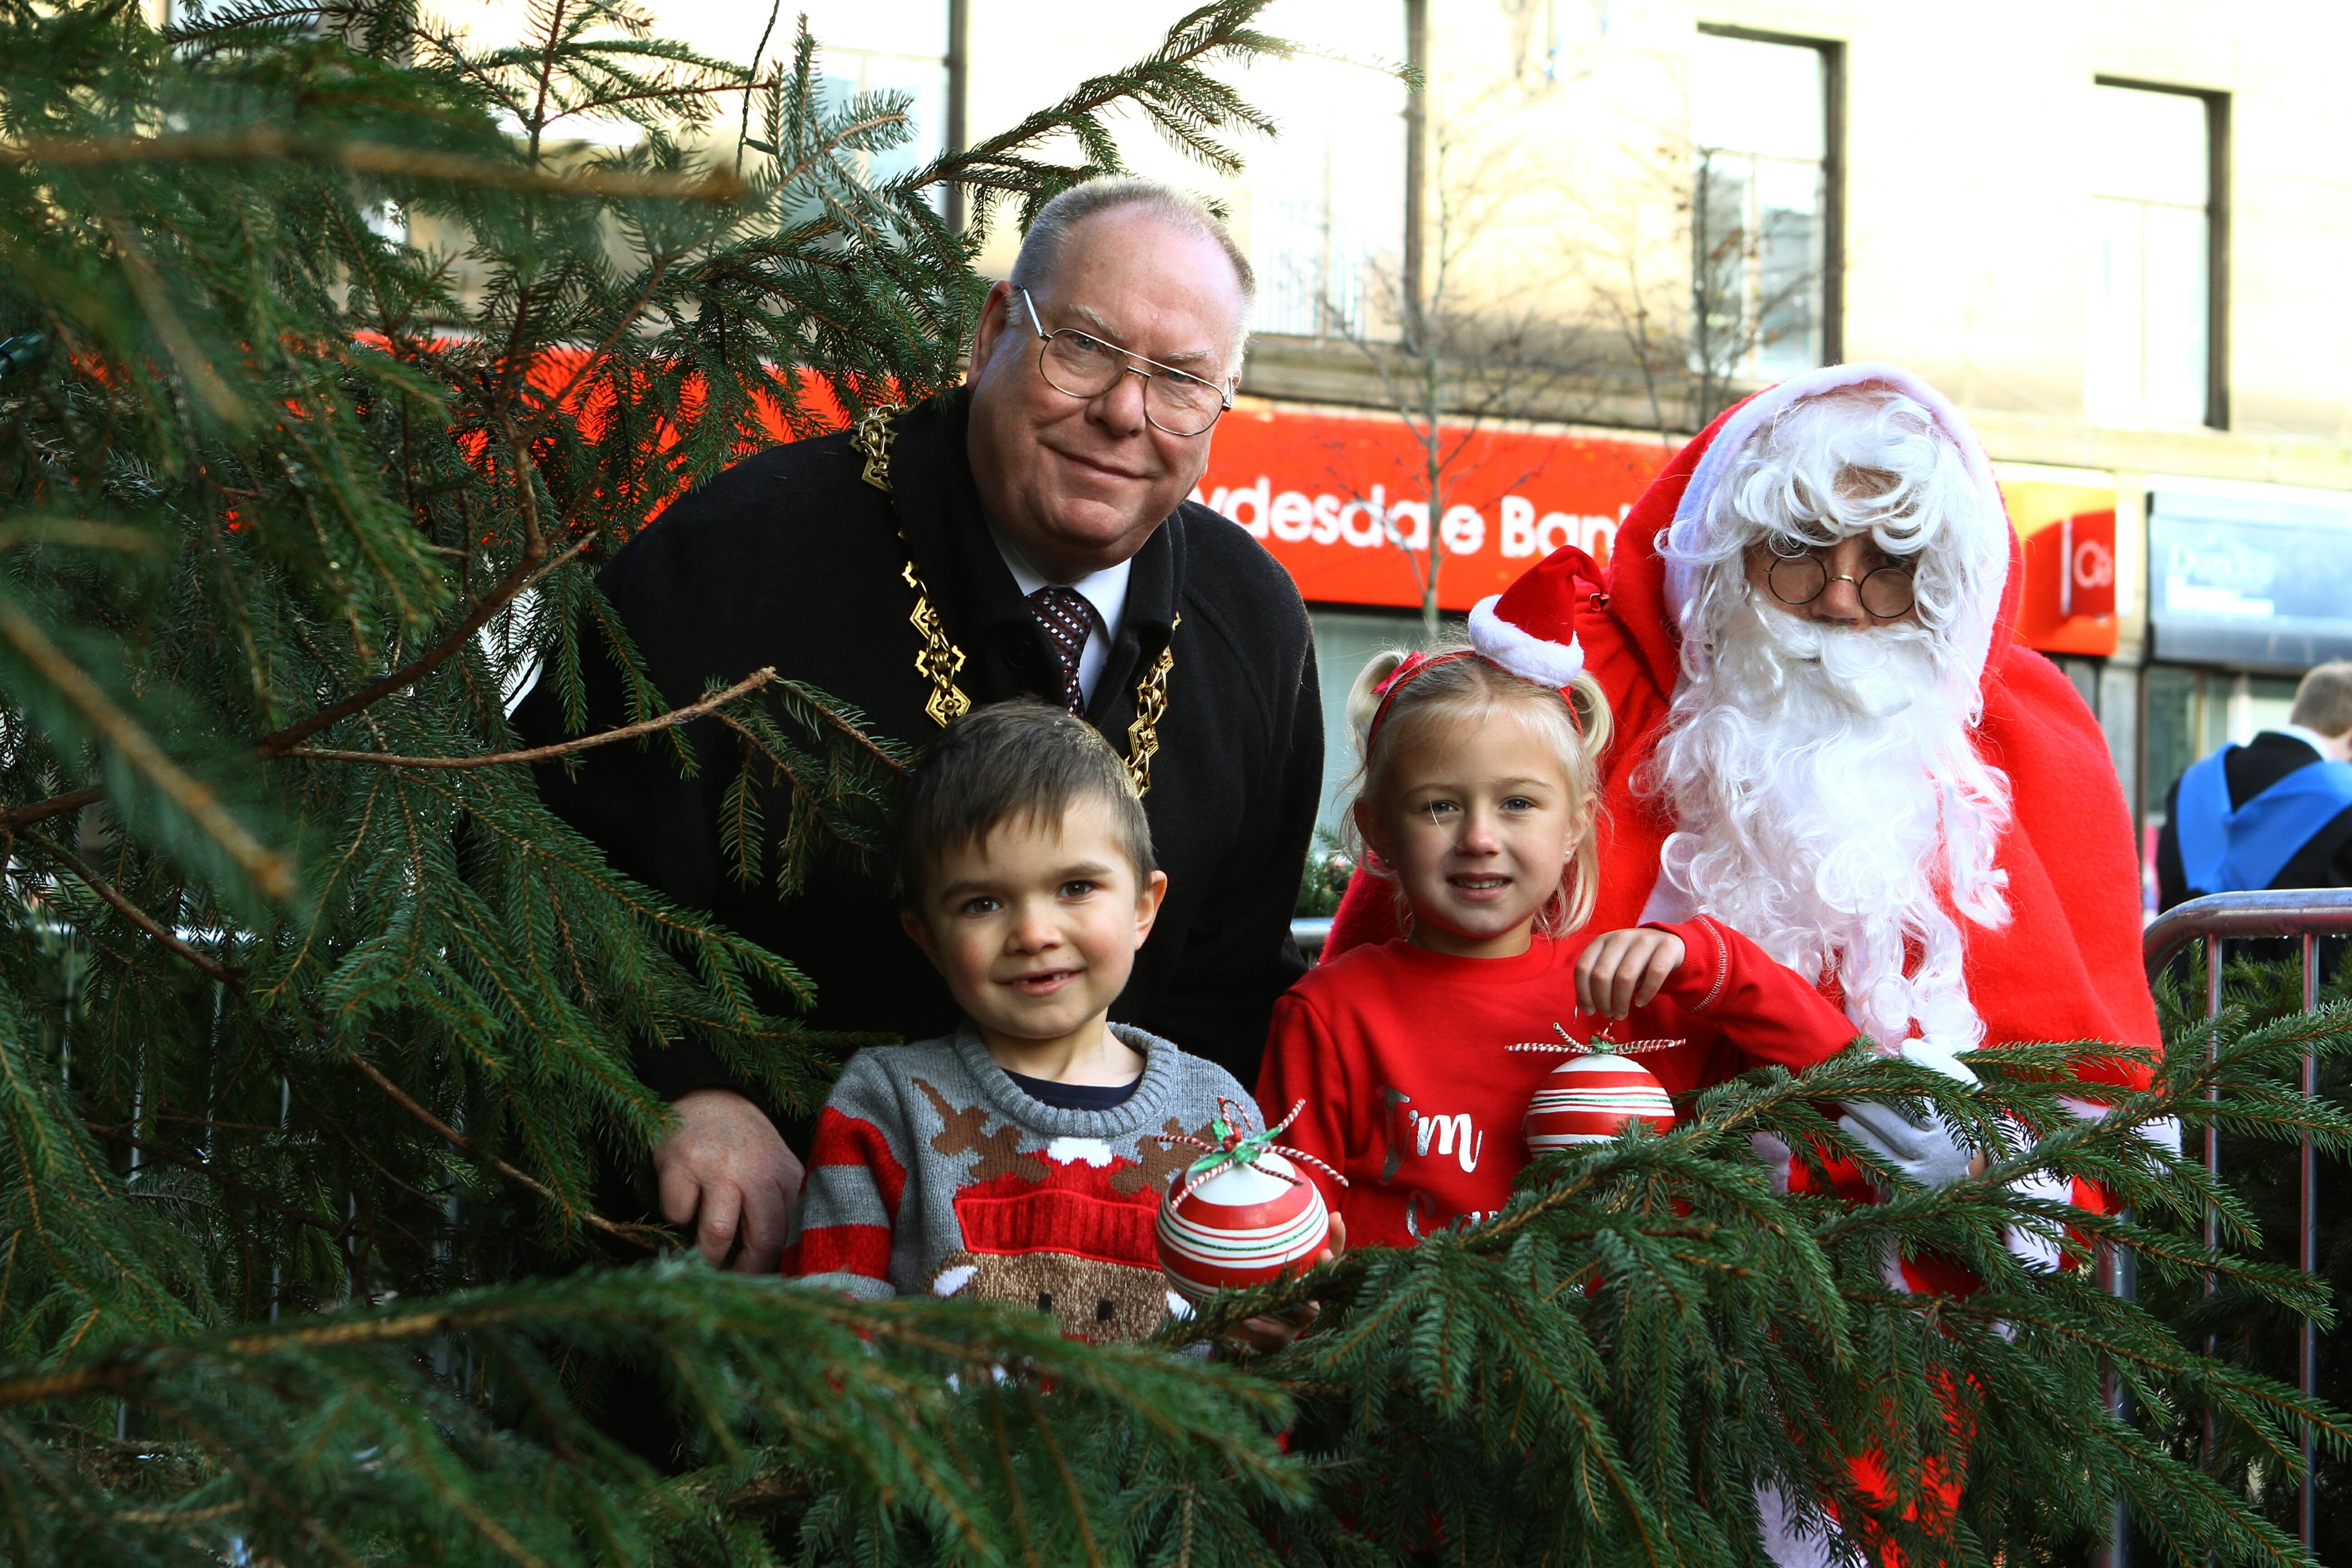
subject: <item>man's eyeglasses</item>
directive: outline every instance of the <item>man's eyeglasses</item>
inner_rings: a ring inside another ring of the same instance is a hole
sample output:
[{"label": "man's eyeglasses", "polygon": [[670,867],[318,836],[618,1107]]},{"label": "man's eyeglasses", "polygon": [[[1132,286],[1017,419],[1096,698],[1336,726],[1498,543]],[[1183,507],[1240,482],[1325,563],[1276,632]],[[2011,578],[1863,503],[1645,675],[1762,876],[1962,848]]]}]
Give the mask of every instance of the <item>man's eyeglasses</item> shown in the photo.
[{"label": "man's eyeglasses", "polygon": [[1915,605],[1914,563],[1888,561],[1857,578],[1830,572],[1827,547],[1811,547],[1776,537],[1768,544],[1772,558],[1766,582],[1776,598],[1791,606],[1801,606],[1816,601],[1833,581],[1854,583],[1863,610],[1876,620],[1891,620],[1905,615]]},{"label": "man's eyeglasses", "polygon": [[1047,384],[1066,395],[1090,400],[1109,391],[1129,373],[1144,378],[1143,405],[1146,418],[1155,426],[1172,436],[1188,437],[1205,433],[1232,405],[1231,392],[1210,381],[1130,353],[1076,328],[1045,331],[1028,289],[1020,290],[1035,333],[1044,343],[1038,367]]}]

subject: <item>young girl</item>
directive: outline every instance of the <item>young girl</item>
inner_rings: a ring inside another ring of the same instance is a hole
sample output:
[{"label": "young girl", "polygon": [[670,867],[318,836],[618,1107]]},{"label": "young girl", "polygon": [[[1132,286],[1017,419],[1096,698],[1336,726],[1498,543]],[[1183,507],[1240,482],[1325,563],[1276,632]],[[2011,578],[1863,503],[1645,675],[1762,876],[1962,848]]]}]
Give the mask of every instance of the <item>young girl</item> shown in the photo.
[{"label": "young girl", "polygon": [[1276,1005],[1257,1099],[1275,1118],[1305,1102],[1285,1140],[1339,1170],[1349,1185],[1323,1184],[1351,1244],[1408,1245],[1448,1225],[1475,1222],[1501,1207],[1527,1158],[1520,1124],[1530,1097],[1561,1056],[1509,1051],[1517,1043],[1588,1039],[1605,1018],[1616,1038],[1679,1038],[1685,1044],[1640,1058],[1671,1093],[1706,1087],[1763,1061],[1801,1068],[1836,1053],[1853,1038],[1853,1026],[1809,984],[1712,918],[1582,936],[1595,897],[1597,763],[1611,732],[1606,700],[1583,668],[1572,619],[1591,563],[1537,572],[1472,615],[1473,647],[1374,658],[1349,697],[1363,763],[1352,819],[1366,849],[1361,872],[1393,881],[1407,937],[1350,951],[1304,976]]}]

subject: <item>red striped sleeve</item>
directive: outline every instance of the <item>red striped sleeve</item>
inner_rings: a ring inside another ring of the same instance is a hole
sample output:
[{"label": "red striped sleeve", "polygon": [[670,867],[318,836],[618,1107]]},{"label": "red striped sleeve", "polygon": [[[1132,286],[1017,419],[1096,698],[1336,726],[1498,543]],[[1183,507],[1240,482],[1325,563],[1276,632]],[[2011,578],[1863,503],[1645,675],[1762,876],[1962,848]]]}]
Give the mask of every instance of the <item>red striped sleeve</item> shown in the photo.
[{"label": "red striped sleeve", "polygon": [[797,1258],[787,1258],[786,1271],[798,1277],[829,1273],[849,1273],[877,1279],[887,1279],[893,1233],[888,1228],[864,1225],[842,1225],[805,1230],[796,1247]]},{"label": "red striped sleeve", "polygon": [[845,1115],[828,1104],[820,1113],[809,1163],[812,1168],[841,1165],[862,1166],[870,1173],[891,1225],[895,1226],[906,1181],[906,1171],[894,1155],[881,1129],[870,1121]]}]

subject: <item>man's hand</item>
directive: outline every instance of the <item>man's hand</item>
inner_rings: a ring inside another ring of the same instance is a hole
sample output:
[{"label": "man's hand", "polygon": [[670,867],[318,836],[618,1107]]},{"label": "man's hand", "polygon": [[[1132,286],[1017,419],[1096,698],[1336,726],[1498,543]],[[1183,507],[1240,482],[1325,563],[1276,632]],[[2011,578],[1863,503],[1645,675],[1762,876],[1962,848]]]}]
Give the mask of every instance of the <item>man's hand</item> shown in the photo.
[{"label": "man's hand", "polygon": [[1575,971],[1579,1008],[1587,1015],[1623,1019],[1634,1006],[1647,1005],[1683,963],[1686,951],[1681,939],[1664,931],[1642,927],[1608,932],[1593,940],[1580,955]]},{"label": "man's hand", "polygon": [[726,1267],[731,1253],[737,1272],[773,1275],[779,1268],[789,1224],[799,1199],[804,1171],[766,1115],[742,1095],[722,1088],[689,1090],[672,1104],[679,1125],[652,1151],[661,1211],[672,1225],[694,1224],[696,1244],[702,1257],[714,1267]]}]

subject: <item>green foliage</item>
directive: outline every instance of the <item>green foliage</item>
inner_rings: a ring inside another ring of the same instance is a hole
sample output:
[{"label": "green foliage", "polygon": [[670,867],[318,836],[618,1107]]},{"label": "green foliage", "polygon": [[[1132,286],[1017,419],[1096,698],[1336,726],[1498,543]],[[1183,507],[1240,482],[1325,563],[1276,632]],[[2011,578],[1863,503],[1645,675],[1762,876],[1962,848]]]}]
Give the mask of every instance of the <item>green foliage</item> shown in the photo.
[{"label": "green foliage", "polygon": [[[0,904],[0,1561],[28,1563],[1503,1563],[1753,1564],[1759,1480],[1903,1544],[1908,1561],[2069,1561],[2122,1489],[2176,1561],[2293,1562],[2247,1478],[2293,1476],[2300,1422],[2341,1453],[2347,1423],[2249,1367],[2203,1357],[2082,1269],[2028,1270],[2003,1246],[2012,1227],[2131,1252],[2151,1281],[2219,1276],[2265,1313],[2326,1313],[2312,1282],[2262,1258],[2246,1205],[2138,1134],[2161,1115],[2343,1151],[2352,1124],[2280,1085],[2303,1050],[2342,1060],[2352,1039],[2343,1011],[2184,1028],[2152,1091],[2082,1123],[2058,1100],[2079,1051],[2020,1047],[1986,1063],[1982,1094],[1864,1054],[1712,1089],[1676,1130],[1538,1163],[1502,1216],[1405,1253],[1359,1251],[1309,1279],[1220,1303],[1148,1348],[1068,1345],[1040,1318],[928,1300],[866,1306],[656,1259],[669,1241],[594,1208],[601,1178],[635,1166],[664,1121],[620,1050],[635,1034],[697,1037],[803,1109],[825,1087],[838,1046],[794,1025],[805,985],[790,963],[623,878],[536,802],[504,710],[532,668],[578,711],[583,637],[604,642],[636,680],[629,731],[567,743],[649,745],[684,767],[689,717],[740,745],[722,827],[738,878],[791,894],[816,854],[872,854],[907,752],[787,671],[719,671],[705,693],[654,690],[591,574],[663,501],[756,444],[947,384],[981,295],[972,237],[940,220],[940,194],[1022,211],[1117,160],[1108,117],[1134,112],[1213,165],[1265,121],[1207,68],[1278,49],[1234,0],[1179,18],[1163,47],[977,147],[877,183],[867,160],[905,139],[903,98],[831,92],[813,42],[743,68],[660,42],[628,5],[536,0],[523,43],[479,50],[408,5],[241,1],[156,33],[128,5],[0,3],[0,811],[10,886]],[[1985,1176],[1875,1205],[1771,1191],[1750,1138],[1852,1157],[1822,1106],[1872,1096],[1930,1108],[1996,1155]],[[1237,1367],[1181,1353],[1245,1314],[1314,1300],[1324,1316],[1291,1350]],[[597,1423],[631,1373],[662,1388],[679,1441]],[[1892,1253],[1946,1258],[1977,1287],[1918,1297],[1888,1285]],[[1935,1473],[1967,1479],[1945,1542],[1921,1539]],[[635,122],[637,142],[601,152],[564,139],[578,116]],[[2062,1200],[2076,1176],[2119,1194],[2137,1221],[2084,1214]],[[2203,1467],[2179,1434],[2211,1411],[2225,1458]],[[1882,1455],[1892,1491],[1866,1496],[1850,1461]],[[2189,1240],[2208,1203],[2225,1216],[2219,1252]],[[2127,1387],[2143,1425],[2116,1418],[2107,1379]]]}]

